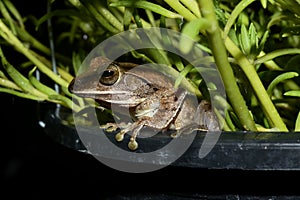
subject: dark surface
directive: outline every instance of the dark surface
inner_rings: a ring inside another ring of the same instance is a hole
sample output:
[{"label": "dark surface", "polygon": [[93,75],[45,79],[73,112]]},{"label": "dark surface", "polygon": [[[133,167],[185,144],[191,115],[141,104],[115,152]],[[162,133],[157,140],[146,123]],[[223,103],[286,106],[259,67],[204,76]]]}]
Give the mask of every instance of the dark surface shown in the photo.
[{"label": "dark surface", "polygon": [[89,155],[72,150],[54,142],[37,123],[36,102],[24,100],[7,95],[1,94],[1,132],[2,136],[1,155],[1,195],[5,195],[11,198],[19,196],[23,198],[38,199],[64,197],[70,199],[77,197],[86,199],[91,197],[99,199],[114,197],[114,199],[142,199],[146,197],[152,199],[181,199],[181,197],[192,198],[203,198],[213,194],[212,199],[218,198],[216,195],[223,195],[221,199],[227,195],[228,199],[237,199],[238,195],[245,197],[263,196],[267,198],[279,195],[299,195],[299,188],[297,182],[300,177],[300,171],[269,171],[200,169],[179,167],[167,167],[161,170],[150,173],[138,174],[130,174],[121,172],[108,168]]},{"label": "dark surface", "polygon": [[[54,106],[50,104],[39,105],[41,117],[46,125],[43,131],[58,143],[71,148],[75,150],[88,153],[101,159],[106,158],[110,166],[115,166],[112,168],[133,172],[146,172],[151,165],[151,171],[170,164],[171,160],[176,159],[171,165],[189,168],[230,169],[253,170],[300,170],[300,132],[251,132],[247,131],[223,132],[210,138],[215,138],[217,141],[204,157],[199,156],[200,148],[202,151],[207,148],[209,144],[207,137],[217,133],[208,133],[201,131],[193,132],[194,136],[190,140],[185,134],[173,140],[170,136],[171,132],[167,131],[158,133],[154,136],[149,136],[154,132],[141,131],[137,140],[139,145],[138,149],[133,152],[129,150],[127,145],[130,137],[127,133],[122,142],[117,142],[115,138],[118,130],[114,133],[104,132],[100,129],[98,125],[81,126],[77,124],[76,128],[71,125],[66,125],[68,120],[72,114],[69,110]],[[170,145],[171,141],[176,143],[174,150]],[[97,124],[98,120],[95,117],[93,124]],[[92,108],[88,113],[92,114],[95,110]],[[145,168],[140,166],[146,164],[150,165]],[[130,154],[123,154],[121,149]],[[152,157],[147,156],[147,153],[151,153]],[[184,149],[187,144],[188,150]],[[126,168],[119,167],[120,164]],[[116,165],[110,165],[116,162]],[[91,123],[91,120],[86,123]],[[204,137],[206,141],[204,144]]]}]

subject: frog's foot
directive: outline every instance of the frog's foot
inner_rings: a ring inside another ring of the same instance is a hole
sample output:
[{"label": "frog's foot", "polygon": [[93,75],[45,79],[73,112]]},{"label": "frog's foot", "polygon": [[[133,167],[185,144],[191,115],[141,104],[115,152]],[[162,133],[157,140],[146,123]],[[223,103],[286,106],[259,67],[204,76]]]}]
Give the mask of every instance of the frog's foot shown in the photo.
[{"label": "frog's foot", "polygon": [[133,125],[130,125],[123,129],[120,130],[122,131],[120,131],[115,135],[115,139],[119,142],[123,141],[125,134],[131,131],[136,127],[135,124],[131,124]]},{"label": "frog's foot", "polygon": [[[135,150],[138,148],[138,144],[136,140],[137,134],[138,133],[133,133],[128,144],[128,147],[129,149],[134,151]],[[125,134],[127,133],[125,129],[122,130],[118,133],[117,133],[115,137],[118,142],[119,142],[123,141],[124,137]]]},{"label": "frog's foot", "polygon": [[131,150],[136,150],[138,148],[138,144],[136,140],[136,138],[139,132],[144,125],[145,124],[140,124],[136,127],[135,128],[130,139],[130,142],[128,144],[128,148]]},{"label": "frog's foot", "polygon": [[99,126],[104,129],[105,129],[106,132],[113,132],[117,130],[119,128],[117,124],[115,123],[109,123]]},{"label": "frog's foot", "polygon": [[124,129],[123,129],[118,133],[117,133],[115,137],[118,142],[119,142],[123,141],[125,134],[133,130],[133,132],[131,136],[130,140],[128,144],[128,147],[129,149],[134,151],[135,150],[138,148],[138,144],[136,140],[136,138],[139,132],[143,126],[145,124],[141,123],[143,124],[134,124]]},{"label": "frog's foot", "polygon": [[137,149],[138,148],[138,144],[136,140],[136,139],[131,137],[130,140],[130,142],[128,144],[128,148],[133,151]]},{"label": "frog's foot", "polygon": [[125,129],[122,130],[115,135],[115,139],[119,142],[123,141],[125,133],[126,134],[127,133]]}]

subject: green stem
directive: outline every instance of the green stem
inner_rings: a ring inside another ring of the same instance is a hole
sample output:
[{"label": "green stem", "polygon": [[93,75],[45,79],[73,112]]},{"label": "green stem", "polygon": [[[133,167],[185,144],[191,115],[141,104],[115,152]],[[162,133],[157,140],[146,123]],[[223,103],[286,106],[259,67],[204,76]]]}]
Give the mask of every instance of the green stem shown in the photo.
[{"label": "green stem", "polygon": [[207,29],[207,35],[209,39],[216,64],[220,73],[222,77],[226,92],[229,99],[232,104],[233,108],[238,116],[245,129],[255,131],[257,130],[254,122],[252,118],[245,102],[241,94],[237,84],[231,67],[228,60],[227,52],[225,48],[223,39],[221,38],[221,34],[219,30],[218,22],[215,13],[215,9],[212,1],[208,0],[199,0],[200,8],[201,6],[201,11],[204,17],[212,23],[209,29]]},{"label": "green stem", "polygon": [[288,131],[288,130],[268,95],[254,67],[240,50],[233,42],[233,41],[228,38],[226,38],[225,44],[227,48],[231,55],[235,58],[237,62],[244,72],[253,88],[258,98],[259,99],[263,109],[267,116],[273,126],[277,128],[281,131]]}]

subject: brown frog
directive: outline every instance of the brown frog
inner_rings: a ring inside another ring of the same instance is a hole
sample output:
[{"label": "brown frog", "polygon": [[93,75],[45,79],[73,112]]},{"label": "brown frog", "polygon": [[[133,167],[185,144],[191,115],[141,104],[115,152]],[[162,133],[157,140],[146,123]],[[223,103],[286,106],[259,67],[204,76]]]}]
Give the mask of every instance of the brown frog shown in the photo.
[{"label": "brown frog", "polygon": [[[132,132],[131,138],[128,144],[129,149],[134,150],[138,148],[138,144],[136,138],[142,128],[147,127],[159,130],[175,129],[176,133],[171,136],[176,137],[182,133],[190,132],[195,129],[208,130],[219,130],[219,125],[215,115],[212,110],[208,101],[202,100],[199,105],[195,104],[192,97],[185,89],[181,88],[175,89],[173,79],[165,74],[150,67],[129,63],[114,62],[104,57],[97,57],[92,59],[88,70],[74,79],[70,84],[69,91],[81,97],[92,98],[108,109],[114,107],[114,111],[121,112],[125,108],[131,115],[133,122],[119,131],[116,135],[116,141],[122,141],[126,133]],[[117,130],[118,124],[108,123],[105,128],[112,130]]]}]

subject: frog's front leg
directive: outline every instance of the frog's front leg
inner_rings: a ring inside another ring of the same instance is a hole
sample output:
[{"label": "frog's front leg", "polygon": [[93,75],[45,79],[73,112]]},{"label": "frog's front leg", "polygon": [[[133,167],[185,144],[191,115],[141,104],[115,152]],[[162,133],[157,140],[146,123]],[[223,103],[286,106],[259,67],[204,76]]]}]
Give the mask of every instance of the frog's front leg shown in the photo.
[{"label": "frog's front leg", "polygon": [[106,132],[113,132],[120,128],[121,130],[116,134],[115,139],[119,142],[123,141],[124,137],[125,134],[131,131],[133,132],[129,142],[128,144],[128,148],[131,150],[136,150],[138,147],[138,143],[136,142],[136,138],[140,130],[144,125],[144,123],[139,121],[132,124],[130,122],[129,124],[123,123],[118,124],[114,123],[108,123],[104,125],[101,125],[101,128],[105,129]]},{"label": "frog's front leg", "polygon": [[157,130],[161,130],[167,128],[174,119],[180,109],[180,107],[184,101],[187,92],[181,89],[174,92],[166,93],[159,93],[146,100],[136,107],[135,112],[135,116],[138,120],[133,123],[126,128],[121,130],[116,136],[116,141],[121,141],[124,139],[124,135],[129,132],[132,132],[131,138],[128,144],[129,149],[134,150],[138,149],[138,144],[136,138],[143,126],[146,126]]}]

